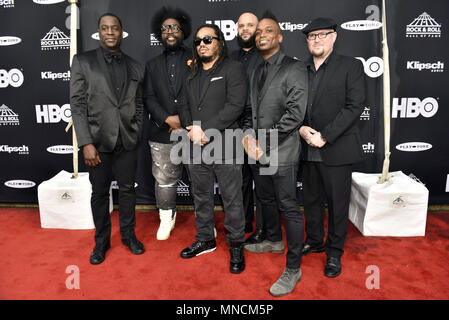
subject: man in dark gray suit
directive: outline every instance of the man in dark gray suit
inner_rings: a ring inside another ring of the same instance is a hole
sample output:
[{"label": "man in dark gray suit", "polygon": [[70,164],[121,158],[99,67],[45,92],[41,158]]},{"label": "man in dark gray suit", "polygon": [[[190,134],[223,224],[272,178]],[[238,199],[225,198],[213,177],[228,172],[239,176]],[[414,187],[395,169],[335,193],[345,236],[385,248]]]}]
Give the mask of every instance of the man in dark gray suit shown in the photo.
[{"label": "man in dark gray suit", "polygon": [[[365,99],[365,78],[362,63],[357,59],[341,55],[334,51],[334,44],[337,38],[337,23],[329,18],[317,18],[303,29],[311,55],[306,62],[309,80],[309,93],[307,111],[304,124],[300,129],[304,149],[302,166],[303,170],[304,204],[307,238],[303,248],[303,254],[326,251],[327,258],[323,274],[328,277],[337,277],[341,272],[341,258],[347,231],[351,185],[352,164],[362,160],[362,148],[357,124],[357,120],[362,112]],[[323,243],[324,233],[324,211],[326,201],[328,205],[329,222],[326,243]]]},{"label": "man in dark gray suit", "polygon": [[96,229],[95,236],[95,247],[90,258],[91,264],[99,264],[104,261],[106,252],[110,247],[111,225],[109,209],[109,191],[113,173],[119,186],[119,216],[122,241],[133,254],[142,254],[145,250],[143,244],[137,240],[135,233],[135,176],[137,161],[137,146],[141,135],[143,116],[142,90],[143,70],[139,63],[119,50],[123,34],[121,21],[116,15],[108,13],[101,16],[98,23],[98,29],[101,47],[74,56],[71,70],[70,97],[72,116],[79,146],[82,148],[85,162],[89,169],[89,178],[92,185],[91,205]]},{"label": "man in dark gray suit", "polygon": [[191,72],[185,85],[188,104],[180,106],[179,113],[183,127],[187,128],[192,148],[191,160],[188,165],[192,187],[192,192],[195,205],[197,234],[195,242],[181,252],[181,258],[192,258],[216,249],[216,242],[214,238],[214,183],[216,175],[222,198],[225,214],[225,227],[229,232],[226,237],[227,242],[230,247],[230,273],[241,273],[245,267],[243,248],[245,220],[242,203],[242,177],[243,149],[241,149],[241,161],[236,161],[237,144],[232,134],[240,128],[239,119],[244,110],[247,93],[247,80],[244,66],[240,63],[227,58],[227,48],[223,33],[216,25],[207,24],[200,27],[196,32],[193,45],[194,55]]},{"label": "man in dark gray suit", "polygon": [[[281,50],[282,35],[276,19],[271,13],[266,13],[257,26],[256,35],[256,45],[265,60],[253,73],[250,82],[250,106],[246,108],[246,117],[244,129],[254,129],[254,136],[248,135],[248,145],[255,144],[256,139],[260,142],[259,147],[264,153],[257,163],[252,166],[253,174],[256,186],[256,192],[261,203],[263,218],[266,228],[266,239],[260,243],[246,244],[245,249],[251,252],[258,253],[268,252],[279,253],[284,253],[284,245],[282,237],[280,213],[284,215],[287,244],[288,248],[286,266],[281,276],[270,288],[270,293],[274,296],[283,296],[293,291],[302,274],[300,269],[302,254],[303,220],[296,197],[297,176],[301,145],[298,129],[303,121],[306,109],[307,95],[307,73],[303,63],[285,55]],[[275,169],[273,173],[264,172],[264,164],[268,164]],[[259,159],[249,152],[248,156],[254,159]]]}]

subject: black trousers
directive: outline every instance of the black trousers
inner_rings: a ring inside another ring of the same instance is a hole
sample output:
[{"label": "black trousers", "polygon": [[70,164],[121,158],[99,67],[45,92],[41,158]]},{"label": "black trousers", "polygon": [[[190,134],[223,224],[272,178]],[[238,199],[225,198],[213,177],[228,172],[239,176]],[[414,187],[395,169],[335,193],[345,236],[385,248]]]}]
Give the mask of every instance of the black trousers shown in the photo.
[{"label": "black trousers", "polygon": [[261,210],[266,231],[266,239],[272,241],[282,241],[281,217],[279,213],[283,214],[284,218],[287,244],[288,249],[286,259],[286,267],[294,269],[299,268],[302,260],[302,246],[304,226],[304,222],[297,200],[296,193],[298,165],[279,166],[275,174],[271,175],[260,175],[261,166],[257,165],[251,165],[256,186],[256,192],[261,204]]},{"label": "black trousers", "polygon": [[343,247],[347,232],[351,183],[352,165],[334,166],[328,166],[321,162],[311,162],[305,161],[302,166],[303,170],[303,183],[304,201],[306,242],[312,245],[319,245],[323,243],[324,235],[324,222],[325,206],[326,200],[328,205],[328,233],[325,245],[327,256],[340,257],[344,252]]},{"label": "black trousers", "polygon": [[230,164],[213,164],[209,165],[203,164],[188,164],[188,170],[192,185],[191,189],[193,197],[195,209],[197,230],[196,239],[200,241],[209,241],[214,239],[214,228],[215,224],[214,215],[214,194],[215,176],[216,176],[224,207],[225,215],[224,227],[230,232],[226,236],[227,243],[243,242],[245,221],[242,202],[242,165]]},{"label": "black trousers", "polygon": [[93,214],[93,218],[96,229],[95,236],[95,241],[97,246],[103,246],[109,242],[111,234],[111,222],[109,208],[109,194],[110,186],[113,176],[116,178],[119,189],[119,216],[120,230],[122,239],[127,239],[135,235],[134,230],[136,221],[135,214],[136,197],[134,184],[137,165],[137,148],[131,151],[127,151],[119,143],[112,152],[99,152],[101,162],[97,168],[89,168],[89,177],[92,187],[91,205]]}]

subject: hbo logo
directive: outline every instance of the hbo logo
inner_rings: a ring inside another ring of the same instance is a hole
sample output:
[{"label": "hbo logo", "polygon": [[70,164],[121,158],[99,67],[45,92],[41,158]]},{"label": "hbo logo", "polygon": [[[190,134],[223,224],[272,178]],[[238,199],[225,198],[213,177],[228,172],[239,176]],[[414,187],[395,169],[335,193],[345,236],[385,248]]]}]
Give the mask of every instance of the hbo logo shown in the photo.
[{"label": "hbo logo", "polygon": [[61,107],[55,104],[50,104],[46,105],[35,105],[36,113],[36,117],[37,123],[58,123],[62,120],[68,123],[71,119],[71,112],[70,105],[66,104]]},{"label": "hbo logo", "polygon": [[384,70],[383,65],[383,60],[379,57],[374,57],[376,56],[372,57],[367,60],[361,57],[355,57],[358,59],[362,62],[364,67],[364,71],[368,76],[372,78],[376,78],[382,75]]},{"label": "hbo logo", "polygon": [[2,69],[0,69],[0,88],[5,88],[9,86],[9,85],[13,87],[19,87],[23,84],[24,80],[24,78],[23,73],[19,70],[14,68],[9,71]]},{"label": "hbo logo", "polygon": [[209,24],[214,24],[218,26],[220,28],[224,35],[224,37],[226,41],[230,41],[234,39],[236,37],[237,33],[237,27],[236,22],[235,22],[231,20],[216,20],[212,21],[207,19],[206,23]]},{"label": "hbo logo", "polygon": [[399,102],[399,98],[393,98],[392,113],[392,118],[415,118],[421,115],[427,118],[433,117],[438,111],[438,104],[437,100],[431,97],[427,97],[421,101],[419,98],[401,98]]}]

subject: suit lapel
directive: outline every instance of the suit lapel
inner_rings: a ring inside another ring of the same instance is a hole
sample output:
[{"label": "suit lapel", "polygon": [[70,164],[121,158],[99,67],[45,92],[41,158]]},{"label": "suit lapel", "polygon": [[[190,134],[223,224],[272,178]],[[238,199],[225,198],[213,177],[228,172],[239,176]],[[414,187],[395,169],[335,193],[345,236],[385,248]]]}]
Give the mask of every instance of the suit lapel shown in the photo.
[{"label": "suit lapel", "polygon": [[116,98],[115,92],[113,89],[113,85],[110,76],[109,71],[104,58],[102,49],[100,46],[97,50],[97,60],[100,66],[100,68],[105,79],[107,84],[107,86],[109,89],[109,94],[113,99],[114,101],[118,100]]},{"label": "suit lapel", "polygon": [[262,88],[262,89],[259,94],[259,101],[261,101],[266,93],[269,86],[273,79],[274,78],[281,67],[282,65],[282,61],[285,55],[281,52],[280,53],[276,62],[272,67],[272,68],[271,72],[269,72],[264,83],[264,85]]},{"label": "suit lapel", "polygon": [[[206,78],[205,76],[203,87],[202,86],[201,92],[199,98],[199,104],[202,101],[207,91],[210,84],[211,77],[209,73],[207,73]],[[198,84],[199,86],[199,82],[198,80]]]}]

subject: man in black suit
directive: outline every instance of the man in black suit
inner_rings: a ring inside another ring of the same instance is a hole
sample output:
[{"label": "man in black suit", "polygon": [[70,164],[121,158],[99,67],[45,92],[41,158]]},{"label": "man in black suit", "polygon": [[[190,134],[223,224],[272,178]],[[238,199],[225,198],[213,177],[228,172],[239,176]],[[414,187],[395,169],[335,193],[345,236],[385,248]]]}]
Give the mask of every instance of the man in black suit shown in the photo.
[{"label": "man in black suit", "polygon": [[[303,125],[300,129],[303,145],[303,177],[304,205],[307,237],[303,249],[303,254],[326,251],[327,257],[324,274],[329,277],[337,277],[341,272],[341,258],[347,230],[351,184],[352,164],[362,159],[362,151],[357,122],[362,111],[365,98],[365,81],[363,67],[360,60],[340,55],[333,50],[337,35],[337,24],[331,18],[317,18],[303,29],[311,55],[306,64],[309,77],[309,93],[306,117]],[[324,245],[324,211],[326,200],[328,205],[328,236]]]},{"label": "man in black suit", "polygon": [[188,104],[180,106],[179,112],[182,125],[187,129],[192,149],[191,160],[188,165],[192,187],[192,191],[195,205],[197,233],[195,243],[181,251],[181,258],[191,258],[216,249],[216,242],[214,238],[214,183],[216,175],[222,198],[225,214],[225,227],[229,232],[226,236],[226,240],[230,248],[230,273],[241,273],[245,267],[243,248],[245,223],[242,202],[242,183],[241,164],[243,160],[243,152],[241,148],[241,159],[237,159],[236,141],[232,134],[240,127],[239,119],[244,110],[247,93],[247,83],[244,65],[227,57],[227,48],[223,33],[216,25],[207,24],[200,26],[195,35],[193,46],[194,54],[191,72],[186,83],[186,93]]},{"label": "man in black suit", "polygon": [[160,224],[157,234],[157,240],[167,240],[175,225],[176,215],[176,207],[177,185],[182,176],[183,165],[173,163],[170,159],[170,153],[175,142],[170,141],[170,134],[173,130],[180,129],[181,125],[177,109],[178,104],[186,103],[182,88],[190,70],[189,64],[192,58],[191,50],[183,46],[183,40],[188,37],[191,31],[191,24],[190,17],[182,10],[177,8],[163,7],[154,15],[152,22],[153,31],[157,39],[161,41],[165,49],[161,54],[149,60],[146,64],[144,87],[144,104],[150,116],[149,139],[152,161],[152,173],[155,180],[155,190],[156,204],[159,210]]},{"label": "man in black suit", "polygon": [[137,161],[137,148],[141,134],[143,118],[142,87],[143,70],[140,64],[120,50],[122,38],[122,25],[120,19],[114,14],[108,13],[101,16],[98,23],[98,29],[101,46],[97,49],[75,55],[72,62],[70,88],[70,102],[73,120],[79,146],[82,147],[85,162],[89,169],[89,178],[92,185],[91,205],[95,227],[95,247],[90,258],[90,264],[98,264],[104,261],[106,252],[110,247],[111,225],[109,209],[109,191],[113,173],[119,186],[119,216],[122,241],[134,254],[142,254],[145,250],[143,244],[137,240],[135,233],[135,176]]},{"label": "man in black suit", "polygon": [[[271,13],[266,13],[257,26],[256,35],[256,45],[265,60],[253,73],[250,82],[250,105],[246,110],[246,118],[243,129],[254,129],[255,137],[247,134],[248,145],[254,145],[257,139],[260,148],[264,153],[258,162],[252,166],[256,187],[256,193],[261,202],[263,218],[266,228],[266,239],[260,243],[250,244],[245,244],[245,249],[251,252],[258,253],[268,252],[279,253],[284,253],[284,245],[282,237],[280,212],[284,217],[287,244],[288,248],[286,266],[281,276],[270,288],[270,293],[274,296],[283,296],[293,291],[302,274],[300,269],[302,254],[303,220],[296,196],[297,174],[301,147],[298,129],[302,123],[305,113],[307,98],[307,73],[303,63],[285,55],[281,50],[280,45],[283,39],[277,20]],[[269,174],[264,165],[269,164],[274,170]],[[248,153],[249,157],[257,160],[258,156]]]},{"label": "man in black suit", "polygon": [[[233,59],[243,63],[246,68],[248,79],[253,71],[259,64],[263,62],[263,59],[255,44],[255,33],[258,22],[257,16],[250,12],[241,13],[237,23],[237,40],[240,48],[230,53],[230,57]],[[242,175],[243,179],[242,186],[244,213],[245,211],[245,233],[253,232],[254,209],[253,186],[253,178],[251,170],[247,160],[247,156],[245,154],[245,162],[242,167]],[[265,229],[263,225],[263,217],[259,210],[259,214],[256,215],[256,229],[245,241],[245,243],[258,243],[263,241],[265,236]],[[256,208],[260,208],[259,199],[258,201],[256,196]]]}]

